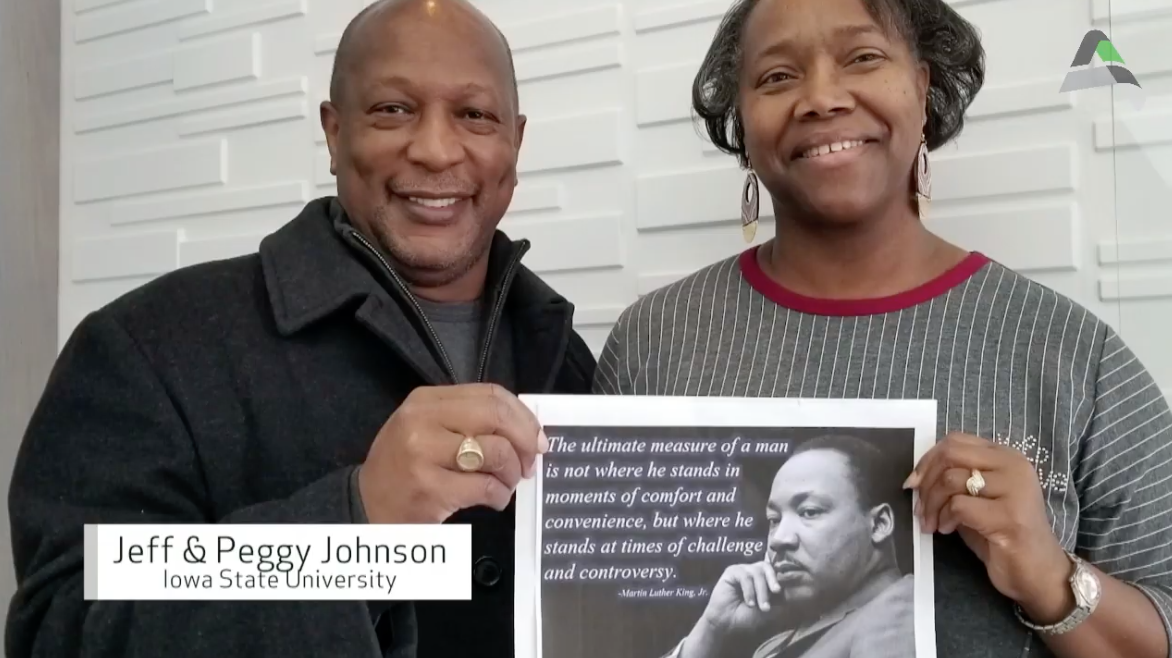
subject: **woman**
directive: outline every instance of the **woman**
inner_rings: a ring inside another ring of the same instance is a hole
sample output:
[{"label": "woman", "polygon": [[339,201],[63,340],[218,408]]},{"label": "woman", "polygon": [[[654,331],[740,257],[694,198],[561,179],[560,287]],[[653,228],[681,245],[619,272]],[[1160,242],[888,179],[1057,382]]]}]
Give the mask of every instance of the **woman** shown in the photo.
[{"label": "woman", "polygon": [[[924,531],[936,533],[937,647],[941,657],[1167,658],[1172,603],[1172,485],[1171,414],[1155,383],[1114,331],[1074,302],[976,253],[967,252],[930,233],[920,221],[931,192],[928,154],[960,133],[965,110],[983,82],[983,54],[976,31],[941,0],[738,0],[726,15],[695,81],[693,101],[712,141],[746,167],[745,229],[755,227],[757,190],[770,197],[776,213],[776,238],[646,296],[623,313],[603,349],[595,386],[601,394],[633,394],[864,398],[925,398],[938,400],[940,441],[918,464],[905,485],[919,492],[918,514]],[[710,654],[700,624],[673,653],[698,658]]]}]

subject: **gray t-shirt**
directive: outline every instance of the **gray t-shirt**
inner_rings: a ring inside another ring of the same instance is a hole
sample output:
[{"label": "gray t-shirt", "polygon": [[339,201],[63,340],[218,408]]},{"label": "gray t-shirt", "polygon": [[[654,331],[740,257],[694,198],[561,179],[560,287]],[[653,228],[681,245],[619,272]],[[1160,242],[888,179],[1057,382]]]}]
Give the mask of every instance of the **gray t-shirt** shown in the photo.
[{"label": "gray t-shirt", "polygon": [[[459,382],[464,383],[474,382],[477,376],[486,312],[484,302],[479,300],[470,302],[442,303],[421,299],[416,299],[438,335],[441,343],[455,371]],[[509,342],[498,337],[497,343]]]},{"label": "gray t-shirt", "polygon": [[[1021,451],[1036,470],[1052,530],[1064,548],[1076,552],[1101,569],[1134,585],[1154,602],[1169,632],[1172,622],[1172,412],[1155,381],[1114,329],[1068,298],[978,254],[939,279],[912,291],[877,301],[813,300],[776,285],[760,268],[750,249],[644,296],[623,312],[600,353],[594,389],[599,394],[869,399],[936,399],[940,437],[951,431],[969,433]],[[1016,619],[1009,599],[992,597],[984,569],[955,534],[934,539],[937,641],[942,655],[957,658],[992,656],[1053,656],[1052,652],[1029,635]]]}]

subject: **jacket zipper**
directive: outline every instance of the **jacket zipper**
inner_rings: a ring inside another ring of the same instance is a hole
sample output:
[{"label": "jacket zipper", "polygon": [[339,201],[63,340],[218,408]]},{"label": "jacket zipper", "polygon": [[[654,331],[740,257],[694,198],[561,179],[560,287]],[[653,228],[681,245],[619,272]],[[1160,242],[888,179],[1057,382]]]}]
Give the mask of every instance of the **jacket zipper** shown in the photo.
[{"label": "jacket zipper", "polygon": [[458,378],[447,354],[437,333],[421,307],[406,285],[378,250],[373,247],[362,235],[352,228],[349,233],[370,252],[379,262],[383,267],[386,274],[390,277],[413,306],[428,332],[434,346],[438,349],[444,369],[453,383],[458,383]]},{"label": "jacket zipper", "polygon": [[[383,267],[386,273],[409,301],[421,319],[433,343],[440,355],[443,367],[453,383],[458,383],[458,377],[440,338],[423,310],[407,286],[378,250],[373,247],[361,234],[353,229],[348,232],[371,253]],[[512,280],[516,273],[517,266],[530,247],[528,240],[520,240],[520,247],[509,262],[502,281],[502,285],[490,315],[480,359],[476,382],[483,382],[486,373],[491,344]]]},{"label": "jacket zipper", "polygon": [[530,243],[526,240],[521,240],[519,248],[513,256],[508,265],[503,278],[501,287],[494,304],[487,326],[477,374],[477,382],[483,382],[486,374],[491,347],[494,336],[512,280],[515,275],[517,266],[530,247]]},{"label": "jacket zipper", "polygon": [[555,366],[549,374],[549,376],[542,389],[542,393],[549,393],[553,388],[556,383],[560,369],[564,363],[568,346],[573,328],[573,321],[572,314],[566,318],[554,361]]}]

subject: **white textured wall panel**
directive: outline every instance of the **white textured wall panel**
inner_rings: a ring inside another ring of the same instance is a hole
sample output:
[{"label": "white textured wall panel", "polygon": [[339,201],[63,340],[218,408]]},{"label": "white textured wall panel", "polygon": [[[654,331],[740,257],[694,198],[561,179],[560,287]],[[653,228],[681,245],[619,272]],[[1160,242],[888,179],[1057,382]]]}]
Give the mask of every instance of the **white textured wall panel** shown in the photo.
[{"label": "white textured wall panel", "polygon": [[331,171],[331,160],[328,150],[319,151],[315,156],[314,161],[314,180],[317,186],[322,187],[336,186],[336,179],[334,175]]},{"label": "white textured wall panel", "polygon": [[934,159],[932,200],[950,200],[1036,192],[1073,191],[1075,183],[1074,167],[1076,147],[1060,144],[974,153],[970,155],[950,155]]},{"label": "white textured wall panel", "polygon": [[615,164],[621,163],[623,158],[622,137],[624,130],[622,112],[616,109],[547,119],[531,118],[526,125],[524,141],[518,164],[519,171],[523,173],[566,168]]},{"label": "white textured wall panel", "polygon": [[1095,147],[1100,150],[1110,150],[1114,148],[1172,143],[1172,110],[1145,112],[1130,112],[1101,118],[1095,121],[1094,126]]},{"label": "white textured wall panel", "polygon": [[509,210],[510,215],[534,211],[547,210],[545,211],[557,210],[563,207],[564,188],[558,184],[539,184],[528,183],[519,185],[514,191]]},{"label": "white textured wall panel", "polygon": [[[550,45],[563,43],[608,35],[618,35],[621,29],[621,10],[619,5],[615,4],[585,10],[560,13],[546,17],[532,19],[500,25],[502,31],[509,40],[513,50],[518,52]],[[530,13],[537,14],[542,13],[539,9]]]},{"label": "white textured wall panel", "polygon": [[525,220],[505,221],[502,226],[513,238],[527,238],[533,242],[532,250],[525,260],[526,264],[539,273],[619,267],[623,265],[623,253],[620,232],[622,218],[618,215],[603,215],[543,221]]},{"label": "white textured wall panel", "polygon": [[1172,13],[1172,8],[1166,0],[1092,0],[1094,21],[1108,21],[1125,22],[1142,20],[1165,15]]},{"label": "white textured wall panel", "polygon": [[[641,230],[727,222],[739,219],[740,205],[728,201],[736,199],[746,174],[734,165],[724,164],[716,167],[708,167],[677,173],[656,173],[640,177],[637,181],[636,226]],[[761,214],[768,217],[773,211],[766,199],[761,205]]]},{"label": "white textured wall panel", "polygon": [[223,183],[227,175],[227,143],[222,140],[211,140],[117,154],[78,162],[74,174],[74,202],[96,201],[153,192]]},{"label": "white textured wall panel", "polygon": [[268,81],[211,91],[201,91],[190,94],[185,94],[183,98],[135,105],[116,110],[95,112],[91,114],[79,113],[75,126],[76,132],[81,133],[176,117],[183,115],[291,95],[305,94],[308,84],[306,78],[296,77],[284,79]]},{"label": "white textured wall panel", "polygon": [[74,39],[78,44],[105,37],[109,37],[132,31],[167,23],[177,19],[207,13],[212,9],[212,0],[150,0],[116,5],[100,11],[77,15],[75,23]]},{"label": "white textured wall panel", "polygon": [[262,41],[259,33],[232,36],[228,38],[207,41],[177,50],[174,61],[173,83],[176,90],[185,90],[214,84],[259,78],[261,71],[261,55]]},{"label": "white textured wall panel", "polygon": [[[266,234],[293,216],[309,198],[336,192],[316,107],[327,95],[330,67],[343,28],[369,0],[60,0],[64,9],[62,199],[62,341],[78,318],[137,281],[178,267],[251,252]],[[1172,236],[1166,212],[1172,200],[1172,0],[950,0],[982,33],[988,61],[987,83],[968,113],[962,136],[932,155],[935,192],[928,224],[948,239],[985,253],[1076,299],[1122,330],[1165,387],[1172,387],[1172,352],[1167,351],[1162,328],[1172,322]],[[691,120],[691,81],[730,0],[479,0],[513,45],[522,107],[529,120],[520,160],[520,180],[503,228],[534,243],[526,262],[578,304],[576,324],[597,350],[618,313],[637,297],[746,247],[738,230],[739,197],[744,175],[733,159],[715,151]],[[1126,89],[1058,93],[1082,34],[1093,27],[1106,31],[1144,87],[1146,101],[1134,104]],[[757,242],[770,238],[772,205],[765,199]]]},{"label": "white textured wall panel", "polygon": [[262,3],[251,3],[243,8],[234,10],[227,10],[187,21],[180,27],[180,38],[187,40],[278,20],[303,16],[308,13],[308,0],[269,0]]},{"label": "white textured wall panel", "polygon": [[1026,113],[1058,111],[1073,108],[1075,96],[1055,93],[1062,85],[1062,76],[996,86],[989,86],[982,90],[970,107],[967,117],[971,120],[980,120]]},{"label": "white textured wall panel", "polygon": [[116,225],[210,215],[232,211],[249,210],[281,206],[300,206],[311,200],[306,184],[302,182],[290,182],[174,196],[170,196],[164,199],[140,201],[129,201],[116,204],[112,207],[111,224]]},{"label": "white textured wall panel", "polygon": [[1134,264],[1152,262],[1172,261],[1172,235],[1168,236],[1139,240],[1134,239],[1120,242],[1104,242],[1099,245],[1099,264]]},{"label": "white textured wall panel", "polygon": [[256,252],[265,234],[251,234],[238,236],[228,236],[195,240],[184,240],[179,243],[177,258],[178,266],[183,267],[200,263],[232,258]]},{"label": "white textured wall panel", "polygon": [[691,116],[691,86],[700,64],[690,62],[646,69],[636,73],[636,120],[641,127],[661,123],[690,120]]},{"label": "white textured wall panel", "polygon": [[515,59],[516,74],[519,82],[527,82],[579,73],[598,71],[620,67],[623,61],[623,52],[621,43],[594,43],[568,48],[556,54],[519,54]]},{"label": "white textured wall panel", "polygon": [[80,69],[75,77],[74,86],[74,96],[77,100],[169,82],[173,79],[173,66],[170,52],[156,52],[111,63]]},{"label": "white textured wall panel", "polygon": [[220,111],[215,113],[185,117],[178,124],[178,134],[186,137],[207,133],[220,132],[245,127],[256,126],[283,121],[304,120],[309,116],[309,105],[307,99],[293,99],[274,101],[265,104]]},{"label": "white textured wall panel", "polygon": [[[662,7],[643,11],[636,15],[634,22],[634,29],[638,32],[643,32],[679,26],[702,21],[720,19],[731,3],[724,0],[712,0],[688,1],[684,0]],[[707,44],[696,44],[702,48]]]},{"label": "white textured wall panel", "polygon": [[[1079,265],[1077,210],[1072,202],[1064,202],[1059,204],[1023,206],[1017,208],[968,214],[937,216],[926,221],[929,227],[944,238],[973,250],[995,255],[1004,265],[1027,274],[1049,271],[1075,271]],[[1016,235],[1017,239],[1010,241],[1005,240],[1005,235]]]},{"label": "white textured wall panel", "polygon": [[[1112,277],[1104,277],[1100,282],[1100,293],[1104,300],[1142,300],[1165,299],[1172,297],[1172,274],[1164,273],[1156,274],[1130,274]],[[1161,381],[1161,385],[1167,389],[1167,385]]]},{"label": "white textured wall panel", "polygon": [[102,237],[79,239],[73,244],[71,270],[72,280],[76,282],[97,281],[109,279],[153,276],[171,271],[177,266],[179,234],[175,231],[157,231],[113,237]]},{"label": "white textured wall panel", "polygon": [[[129,0],[75,0],[73,8],[79,14],[87,11],[131,1]],[[65,0],[65,5],[68,9],[68,0]]]}]

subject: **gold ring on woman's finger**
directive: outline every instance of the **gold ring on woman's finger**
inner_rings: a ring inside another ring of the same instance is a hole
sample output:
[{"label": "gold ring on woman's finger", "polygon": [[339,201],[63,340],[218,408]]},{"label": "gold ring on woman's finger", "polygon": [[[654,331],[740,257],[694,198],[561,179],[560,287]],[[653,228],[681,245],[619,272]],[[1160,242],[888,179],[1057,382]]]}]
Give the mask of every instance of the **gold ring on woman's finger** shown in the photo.
[{"label": "gold ring on woman's finger", "polygon": [[456,457],[456,462],[457,466],[461,471],[468,472],[474,472],[480,469],[484,462],[484,454],[480,443],[473,437],[469,436],[462,441],[459,447]]},{"label": "gold ring on woman's finger", "polygon": [[980,471],[973,468],[971,476],[966,482],[966,488],[969,494],[974,497],[979,496],[981,492],[985,487],[986,483]]}]

